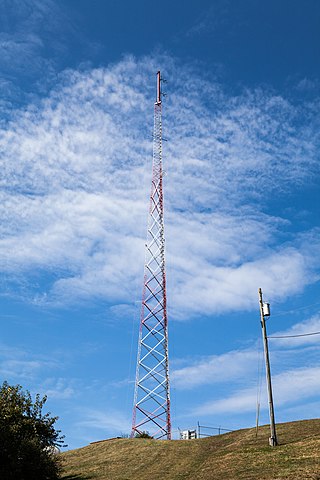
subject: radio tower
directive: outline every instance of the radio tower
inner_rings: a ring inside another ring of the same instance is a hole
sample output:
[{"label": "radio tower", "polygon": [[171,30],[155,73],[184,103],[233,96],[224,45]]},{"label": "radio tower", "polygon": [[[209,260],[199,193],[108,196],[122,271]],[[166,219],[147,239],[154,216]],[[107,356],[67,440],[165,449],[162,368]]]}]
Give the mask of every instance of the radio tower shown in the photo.
[{"label": "radio tower", "polygon": [[153,162],[152,176],[145,262],[139,338],[134,400],[132,430],[131,437],[144,432],[157,439],[171,439],[170,403],[168,353],[168,332],[166,298],[165,250],[164,227],[162,149],[162,130],[161,79],[159,70],[157,74],[157,97],[154,109]]}]

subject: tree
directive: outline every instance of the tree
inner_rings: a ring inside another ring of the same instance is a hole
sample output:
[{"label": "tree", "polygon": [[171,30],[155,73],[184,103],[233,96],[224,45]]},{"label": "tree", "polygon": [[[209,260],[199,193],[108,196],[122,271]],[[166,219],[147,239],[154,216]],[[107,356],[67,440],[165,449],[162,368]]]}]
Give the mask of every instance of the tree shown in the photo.
[{"label": "tree", "polygon": [[58,456],[53,452],[64,444],[63,437],[60,431],[55,429],[54,425],[58,417],[51,417],[50,413],[43,414],[42,410],[47,399],[45,395],[42,399],[38,393],[33,401],[29,391],[23,392],[21,385],[11,386],[5,381],[0,388],[0,480],[57,480],[60,475],[60,466]]}]

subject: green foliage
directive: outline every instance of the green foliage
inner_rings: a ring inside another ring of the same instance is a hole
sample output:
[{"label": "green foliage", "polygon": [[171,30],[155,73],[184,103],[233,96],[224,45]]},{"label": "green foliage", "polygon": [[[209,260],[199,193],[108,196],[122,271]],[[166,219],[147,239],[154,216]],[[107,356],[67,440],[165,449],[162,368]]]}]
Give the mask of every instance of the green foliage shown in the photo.
[{"label": "green foliage", "polygon": [[141,432],[136,434],[135,437],[136,438],[142,438],[153,439],[152,435],[151,437],[149,433],[150,432],[144,431]]},{"label": "green foliage", "polygon": [[63,437],[60,431],[53,428],[58,417],[51,417],[49,413],[43,414],[42,410],[47,399],[45,395],[42,399],[38,393],[33,401],[29,391],[23,392],[21,385],[11,386],[5,381],[0,388],[0,480],[55,480],[59,478],[60,468],[58,457],[54,454],[55,449],[63,445]]}]

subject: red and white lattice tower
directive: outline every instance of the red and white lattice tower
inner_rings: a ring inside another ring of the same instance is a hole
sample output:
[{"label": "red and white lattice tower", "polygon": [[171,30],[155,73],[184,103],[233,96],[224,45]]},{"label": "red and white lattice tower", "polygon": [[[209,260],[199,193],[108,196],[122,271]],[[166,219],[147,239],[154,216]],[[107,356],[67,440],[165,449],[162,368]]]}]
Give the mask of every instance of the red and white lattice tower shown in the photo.
[{"label": "red and white lattice tower", "polygon": [[132,436],[145,432],[157,439],[171,439],[170,402],[168,352],[168,329],[166,295],[165,250],[164,225],[163,190],[162,147],[162,128],[161,81],[160,72],[157,72],[157,98],[154,109],[153,164],[147,238],[140,326],[133,413]]}]

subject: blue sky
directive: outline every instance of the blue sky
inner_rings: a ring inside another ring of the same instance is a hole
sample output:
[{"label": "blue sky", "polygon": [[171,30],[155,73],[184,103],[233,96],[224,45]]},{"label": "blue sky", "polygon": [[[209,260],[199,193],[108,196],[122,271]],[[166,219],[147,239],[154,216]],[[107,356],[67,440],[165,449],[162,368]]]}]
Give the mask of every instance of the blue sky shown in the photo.
[{"label": "blue sky", "polygon": [[[71,449],[91,441],[130,432],[148,205],[151,175],[153,112],[156,72],[160,69],[167,80],[163,107],[165,190],[165,220],[168,292],[169,342],[173,430],[195,427],[196,423],[233,429],[255,425],[257,398],[261,389],[261,424],[268,421],[259,318],[258,287],[262,288],[265,300],[271,303],[269,335],[294,335],[320,331],[319,275],[320,271],[319,208],[320,4],[314,0],[275,1],[231,0],[174,2],[78,0],[0,0],[1,173],[0,180],[0,303],[0,378],[48,396],[48,409],[60,417],[59,424]],[[277,422],[319,417],[320,392],[319,335],[269,341]]]}]

